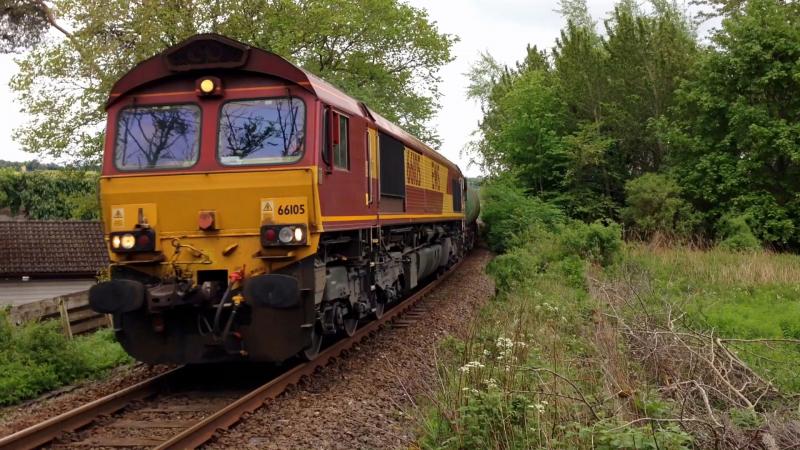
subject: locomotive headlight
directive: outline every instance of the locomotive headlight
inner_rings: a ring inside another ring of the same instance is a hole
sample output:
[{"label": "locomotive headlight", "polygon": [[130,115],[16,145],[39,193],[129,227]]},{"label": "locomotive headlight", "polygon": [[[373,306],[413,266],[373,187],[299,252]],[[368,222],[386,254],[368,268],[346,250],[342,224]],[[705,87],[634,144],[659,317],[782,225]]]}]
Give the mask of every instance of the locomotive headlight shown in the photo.
[{"label": "locomotive headlight", "polygon": [[203,79],[200,83],[199,88],[200,86],[200,89],[203,93],[208,94],[213,93],[213,92],[215,88],[215,84],[213,80],[209,79]]},{"label": "locomotive headlight", "polygon": [[121,239],[119,235],[116,235],[112,237],[112,247],[115,249],[119,249],[121,244]]},{"label": "locomotive headlight", "polygon": [[124,234],[121,238],[121,246],[122,248],[127,250],[131,249],[135,246],[136,242],[136,240],[133,234]]},{"label": "locomotive headlight", "polygon": [[294,238],[296,242],[302,242],[303,240],[303,230],[301,227],[297,227],[294,231]]},{"label": "locomotive headlight", "polygon": [[284,244],[288,244],[291,243],[293,238],[295,234],[290,227],[284,227],[280,229],[278,236],[280,242]]}]

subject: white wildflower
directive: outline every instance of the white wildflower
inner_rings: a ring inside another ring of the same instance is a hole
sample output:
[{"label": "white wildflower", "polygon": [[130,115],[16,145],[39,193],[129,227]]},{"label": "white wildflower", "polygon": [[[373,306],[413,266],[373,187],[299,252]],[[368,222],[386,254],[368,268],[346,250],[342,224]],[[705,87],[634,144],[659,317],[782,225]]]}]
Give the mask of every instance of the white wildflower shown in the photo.
[{"label": "white wildflower", "polygon": [[502,348],[508,349],[509,348],[513,348],[514,343],[511,339],[504,337],[498,337],[496,343],[497,347]]},{"label": "white wildflower", "polygon": [[547,404],[547,402],[543,401],[542,402],[529,405],[528,408],[533,409],[539,414],[543,413],[545,411],[545,407]]},{"label": "white wildflower", "polygon": [[475,369],[475,368],[479,369],[485,367],[481,362],[477,361],[471,361],[466,364],[460,367],[459,370],[463,373],[468,373],[471,369]]}]

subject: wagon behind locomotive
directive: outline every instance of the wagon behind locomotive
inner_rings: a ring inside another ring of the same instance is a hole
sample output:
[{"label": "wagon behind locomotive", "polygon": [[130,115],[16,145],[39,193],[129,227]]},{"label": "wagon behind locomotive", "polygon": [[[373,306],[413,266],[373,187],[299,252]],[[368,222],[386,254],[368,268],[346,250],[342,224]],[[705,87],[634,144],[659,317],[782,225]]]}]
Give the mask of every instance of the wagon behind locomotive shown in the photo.
[{"label": "wagon behind locomotive", "polygon": [[100,189],[102,210],[112,262],[111,280],[94,286],[89,297],[94,310],[112,314],[117,337],[130,355],[150,363],[193,363],[243,359],[279,362],[302,352],[313,358],[322,335],[351,334],[360,320],[381,314],[385,306],[458,261],[472,244],[474,225],[465,221],[466,182],[458,167],[361,103],[278,56],[217,35],[198,35],[139,64],[115,84],[107,104],[108,124]]}]

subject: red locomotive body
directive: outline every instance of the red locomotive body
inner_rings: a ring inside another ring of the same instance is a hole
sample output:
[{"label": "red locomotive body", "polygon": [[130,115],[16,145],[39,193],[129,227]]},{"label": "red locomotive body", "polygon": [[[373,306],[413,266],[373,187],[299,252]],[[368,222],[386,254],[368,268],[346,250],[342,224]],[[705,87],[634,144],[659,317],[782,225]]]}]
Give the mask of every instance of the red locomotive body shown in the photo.
[{"label": "red locomotive body", "polygon": [[108,122],[101,186],[101,201],[112,263],[112,279],[93,288],[89,298],[95,310],[113,314],[119,340],[132,355],[147,362],[200,362],[239,359],[280,361],[300,352],[313,358],[324,335],[353,332],[360,321],[377,314],[427,278],[455,263],[472,244],[472,224],[465,223],[465,182],[459,168],[406,132],[331,85],[278,56],[217,35],[198,35],[139,64],[115,84],[107,104]]}]

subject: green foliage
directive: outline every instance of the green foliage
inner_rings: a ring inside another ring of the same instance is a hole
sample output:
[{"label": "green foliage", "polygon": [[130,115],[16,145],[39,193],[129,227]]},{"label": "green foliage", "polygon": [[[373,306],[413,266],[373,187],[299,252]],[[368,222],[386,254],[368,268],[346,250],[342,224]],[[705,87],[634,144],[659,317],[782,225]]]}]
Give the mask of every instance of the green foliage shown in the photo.
[{"label": "green foliage", "polygon": [[0,313],[0,405],[9,405],[34,397],[44,392],[81,379],[97,376],[109,369],[130,361],[129,357],[115,341],[111,330],[102,330],[92,335],[69,340],[62,334],[60,324],[56,321],[49,321],[41,323],[29,323],[19,327],[9,324],[5,313]]},{"label": "green foliage", "polygon": [[729,214],[722,217],[718,223],[718,233],[722,239],[719,244],[724,249],[736,251],[749,251],[761,249],[760,241],[756,238],[747,222],[747,217],[743,215],[733,215]]},{"label": "green foliage", "polygon": [[719,221],[727,214],[746,215],[755,239],[778,248],[800,248],[800,77],[800,4],[775,0],[744,2],[712,1],[724,18],[720,29],[712,33],[713,46],[699,47],[690,19],[671,2],[656,1],[640,9],[634,2],[620,1],[604,22],[605,34],[598,33],[583,1],[573,0],[560,4],[568,22],[551,53],[529,48],[524,61],[511,68],[502,67],[485,54],[470,73],[471,97],[480,99],[485,112],[477,140],[469,147],[491,175],[515,170],[525,190],[561,207],[568,216],[590,222],[599,219],[623,219],[644,239],[657,233],[675,237],[718,238]]},{"label": "green foliage", "polygon": [[9,169],[0,169],[0,208],[7,207],[14,214],[23,214],[32,219],[68,219],[95,220],[99,218],[99,207],[97,193],[98,174],[94,172],[86,172],[69,170],[20,172]]},{"label": "green foliage", "polygon": [[0,5],[0,53],[14,53],[30,47],[40,42],[50,23],[49,9],[43,1],[29,0],[1,0]]},{"label": "green foliage", "polygon": [[[587,395],[589,407],[604,408],[593,399],[602,398],[601,383],[585,381],[597,379],[601,365],[582,360],[592,351],[583,334],[586,318],[595,306],[587,296],[586,272],[588,263],[609,264],[617,258],[621,245],[620,228],[616,225],[590,224],[566,220],[558,208],[541,200],[525,196],[509,176],[483,183],[484,222],[489,230],[507,230],[515,215],[522,211],[526,219],[514,222],[515,232],[497,232],[493,237],[507,240],[494,243],[507,251],[491,261],[486,271],[495,279],[497,299],[482,311],[476,332],[466,343],[447,341],[442,345],[444,365],[439,368],[444,390],[422,418],[421,448],[453,449],[474,448],[587,448],[599,441],[613,443],[632,435],[639,443],[658,442],[664,448],[683,448],[672,443],[689,441],[684,434],[662,427],[622,427],[613,431],[590,413],[585,402],[576,401],[576,391]],[[656,406],[669,409],[672,405],[651,400],[647,412],[653,412]]]},{"label": "green foliage", "polygon": [[696,43],[689,22],[674,5],[664,2],[654,3],[653,12],[646,13],[627,2],[621,2],[605,22],[606,36],[599,36],[584,1],[560,2],[561,9],[569,21],[551,54],[529,47],[525,60],[514,68],[502,68],[488,55],[483,55],[470,74],[470,95],[480,100],[485,110],[478,140],[469,145],[491,175],[514,169],[526,190],[561,207],[571,217],[589,221],[608,218],[617,219],[624,200],[624,182],[646,172],[659,170],[664,166],[667,150],[654,125],[674,102],[674,91],[679,79],[687,74],[696,55]]},{"label": "green foliage", "polygon": [[395,120],[424,139],[435,140],[435,133],[425,126],[437,107],[439,68],[452,59],[450,50],[456,38],[439,32],[425,11],[395,0],[282,0],[268,2],[253,0],[193,1],[172,2],[60,0],[52,3],[52,15],[70,26],[68,31],[61,28],[62,39],[48,39],[32,48],[19,62],[19,72],[12,80],[11,87],[18,94],[24,110],[33,120],[15,133],[25,149],[44,155],[96,162],[101,154],[105,100],[113,82],[139,62],[192,35],[205,32],[217,32],[281,55],[342,88],[391,120]]},{"label": "green foliage", "polygon": [[584,442],[592,442],[592,449],[603,450],[687,450],[695,448],[691,445],[693,441],[691,436],[676,425],[658,426],[653,428],[645,427],[632,427],[621,425],[615,422],[603,422],[597,425],[581,429],[579,435]]},{"label": "green foliage", "polygon": [[528,239],[525,235],[531,226],[539,226],[545,231],[554,231],[565,222],[565,217],[562,211],[558,208],[537,198],[526,195],[519,186],[514,176],[505,176],[484,183],[481,192],[481,216],[486,226],[486,234],[488,243],[493,250],[500,252],[504,251],[522,240]]},{"label": "green foliage", "polygon": [[712,235],[718,219],[729,212],[748,215],[751,229],[759,240],[779,246],[797,246],[800,242],[798,206],[800,190],[800,123],[797,118],[800,113],[800,14],[800,3],[774,0],[755,0],[741,3],[723,22],[723,26],[713,37],[714,47],[703,52],[692,74],[677,90],[675,107],[670,115],[672,119],[664,133],[664,139],[669,142],[673,169],[687,199],[704,214],[705,232]]},{"label": "green foliage", "polygon": [[608,225],[598,222],[587,224],[580,222],[574,222],[563,228],[559,234],[559,242],[563,257],[576,256],[591,262],[605,266],[611,265],[616,259],[622,246],[621,227],[614,222]]},{"label": "green foliage", "polygon": [[623,209],[622,216],[629,225],[644,237],[649,237],[656,233],[671,236],[689,236],[697,225],[696,214],[688,203],[680,197],[681,191],[677,183],[669,177],[663,174],[649,173],[628,181],[625,186],[627,206]]}]

